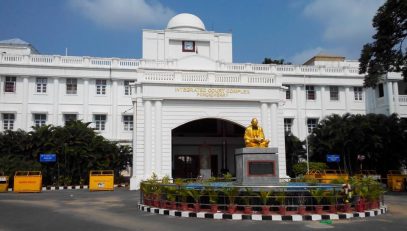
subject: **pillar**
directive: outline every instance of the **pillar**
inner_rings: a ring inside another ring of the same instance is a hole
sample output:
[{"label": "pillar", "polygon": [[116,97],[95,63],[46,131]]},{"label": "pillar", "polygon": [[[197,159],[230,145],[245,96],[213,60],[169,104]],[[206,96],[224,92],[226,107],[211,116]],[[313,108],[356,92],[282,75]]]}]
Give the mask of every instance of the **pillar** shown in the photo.
[{"label": "pillar", "polygon": [[152,104],[150,100],[146,100],[144,103],[144,177],[147,178],[151,176],[152,174],[152,110]]},{"label": "pillar", "polygon": [[154,105],[155,111],[155,172],[158,176],[162,175],[161,171],[162,149],[162,102],[161,100],[157,100]]},{"label": "pillar", "polygon": [[387,99],[389,114],[389,115],[394,113],[394,109],[393,92],[393,86],[392,81],[391,83],[390,81],[386,83]]},{"label": "pillar", "polygon": [[271,129],[272,127],[271,134],[271,147],[277,147],[278,145],[278,131],[277,116],[278,118],[277,109],[277,103],[272,103],[271,106]]},{"label": "pillar", "polygon": [[394,82],[393,84],[393,88],[394,102],[394,111],[395,113],[399,113],[399,97],[398,86],[398,82]]},{"label": "pillar", "polygon": [[[266,102],[262,102],[261,105],[261,122],[260,126],[262,126],[265,134],[265,137],[270,137],[270,131],[270,127],[268,121],[268,106]],[[273,128],[271,128],[271,129],[275,129]]]}]

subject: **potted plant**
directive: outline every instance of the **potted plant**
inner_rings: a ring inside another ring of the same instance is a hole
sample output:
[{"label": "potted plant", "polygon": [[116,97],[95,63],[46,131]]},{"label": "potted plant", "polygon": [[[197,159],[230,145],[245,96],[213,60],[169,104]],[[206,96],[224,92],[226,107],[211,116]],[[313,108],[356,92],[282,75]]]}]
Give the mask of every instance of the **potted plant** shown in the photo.
[{"label": "potted plant", "polygon": [[239,189],[236,187],[225,187],[223,190],[223,192],[228,199],[229,204],[228,207],[228,213],[232,214],[236,212],[236,206],[235,202],[236,198],[239,193]]},{"label": "potted plant", "polygon": [[357,212],[363,212],[365,209],[365,198],[367,194],[369,189],[367,180],[358,178],[356,177],[352,177],[350,181],[352,186],[353,186],[353,190],[357,197],[356,196],[356,201],[355,208]]},{"label": "potted plant", "polygon": [[183,210],[188,210],[188,206],[187,202],[188,196],[188,190],[182,186],[181,186],[177,189],[177,193],[179,197],[180,201],[180,209]]},{"label": "potted plant", "polygon": [[263,205],[262,206],[262,214],[265,215],[269,215],[270,213],[270,206],[267,205],[268,202],[270,198],[270,196],[272,192],[270,191],[260,191],[259,194],[260,199]]},{"label": "potted plant", "polygon": [[243,195],[242,199],[244,203],[244,213],[247,214],[251,214],[252,212],[251,202],[252,200],[253,192],[251,188],[248,188],[246,187],[244,192]]},{"label": "potted plant", "polygon": [[153,206],[156,207],[160,207],[161,195],[162,188],[161,187],[158,183],[153,183],[155,184],[150,184],[151,189],[152,193]]},{"label": "potted plant", "polygon": [[330,204],[329,207],[329,212],[331,213],[335,213],[337,212],[336,205],[337,207],[338,191],[334,190],[329,190],[331,191],[326,191],[324,195],[328,200]]},{"label": "potted plant", "polygon": [[169,187],[165,187],[166,197],[166,199],[168,203],[165,207],[175,210],[176,208],[176,189],[175,187],[167,186]]},{"label": "potted plant", "polygon": [[210,206],[210,210],[212,213],[216,213],[218,210],[218,206],[217,201],[218,203],[218,198],[219,192],[212,187],[206,187],[205,191],[207,192],[209,200]]},{"label": "potted plant", "polygon": [[298,196],[298,214],[304,215],[306,212],[306,205],[305,207],[306,198],[304,194],[304,192],[301,192]]},{"label": "potted plant", "polygon": [[367,199],[369,203],[369,208],[372,209],[376,209],[380,207],[380,203],[379,203],[381,195],[385,192],[379,182],[378,182],[374,179],[370,177],[369,176],[369,181],[368,190],[366,196]]},{"label": "potted plant", "polygon": [[322,214],[323,210],[323,206],[321,204],[324,194],[324,190],[321,189],[321,188],[318,188],[310,190],[310,192],[312,196],[315,200],[316,201],[316,205],[314,206],[316,214]]},{"label": "potted plant", "polygon": [[286,204],[285,206],[286,195],[285,191],[278,191],[278,193],[277,191],[275,195],[275,199],[279,204],[279,213],[282,215],[286,215]]},{"label": "potted plant", "polygon": [[148,206],[152,205],[152,188],[149,182],[145,181],[140,183],[140,188],[143,193],[143,203]]},{"label": "potted plant", "polygon": [[200,209],[200,200],[201,194],[202,196],[201,190],[195,189],[189,189],[188,191],[187,189],[187,194],[191,197],[192,197],[194,201],[194,206],[193,204],[195,212],[198,212]]}]

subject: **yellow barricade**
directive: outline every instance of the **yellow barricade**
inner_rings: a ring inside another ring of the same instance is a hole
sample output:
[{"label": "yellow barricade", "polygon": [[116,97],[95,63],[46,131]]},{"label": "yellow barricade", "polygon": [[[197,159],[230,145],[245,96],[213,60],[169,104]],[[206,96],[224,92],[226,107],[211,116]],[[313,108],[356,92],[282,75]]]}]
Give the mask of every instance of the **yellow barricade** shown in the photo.
[{"label": "yellow barricade", "polygon": [[41,192],[42,188],[42,176],[40,171],[18,171],[15,173],[14,180],[14,184],[13,191],[16,192]]},{"label": "yellow barricade", "polygon": [[338,170],[334,170],[330,169],[332,170],[324,170],[322,174],[321,175],[321,183],[332,183],[332,181],[337,180],[343,180],[346,184],[349,180],[349,175],[346,173]]},{"label": "yellow barricade", "polygon": [[390,170],[387,175],[387,180],[388,186],[391,191],[395,191],[400,192],[398,191],[403,191],[405,187],[404,182],[405,184],[405,179],[407,179],[407,175],[405,175],[401,174],[401,172],[397,170]]},{"label": "yellow barricade", "polygon": [[316,170],[311,170],[303,177],[307,180],[318,180],[321,178],[321,174],[320,171]]},{"label": "yellow barricade", "polygon": [[90,170],[89,185],[89,190],[92,191],[113,191],[114,189],[114,174],[113,170],[92,170],[91,172]]},{"label": "yellow barricade", "polygon": [[381,178],[380,174],[377,174],[376,170],[363,170],[359,171],[354,175],[359,178],[370,177],[376,180],[380,180]]},{"label": "yellow barricade", "polygon": [[7,192],[8,190],[9,182],[9,178],[8,176],[4,176],[4,174],[2,175],[0,175],[0,192]]}]

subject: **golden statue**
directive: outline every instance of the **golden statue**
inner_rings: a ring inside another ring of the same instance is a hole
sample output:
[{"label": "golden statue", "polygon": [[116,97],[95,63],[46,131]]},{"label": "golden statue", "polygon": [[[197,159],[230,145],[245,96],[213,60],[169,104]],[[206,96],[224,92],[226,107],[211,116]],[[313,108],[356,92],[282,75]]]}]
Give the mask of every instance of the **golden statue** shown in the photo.
[{"label": "golden statue", "polygon": [[251,121],[251,125],[246,128],[244,136],[245,143],[246,147],[262,147],[260,148],[268,147],[269,141],[270,140],[265,139],[264,133],[262,128],[258,125],[258,120],[254,117]]}]

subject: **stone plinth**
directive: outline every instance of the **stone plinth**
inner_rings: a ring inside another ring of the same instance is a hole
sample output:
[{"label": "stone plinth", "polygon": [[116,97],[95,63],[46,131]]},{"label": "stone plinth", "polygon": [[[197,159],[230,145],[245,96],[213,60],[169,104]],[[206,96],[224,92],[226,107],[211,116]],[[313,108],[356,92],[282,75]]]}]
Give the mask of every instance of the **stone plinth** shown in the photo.
[{"label": "stone plinth", "polygon": [[279,183],[279,175],[278,150],[275,146],[271,148],[246,148],[236,149],[235,153],[236,165],[236,173],[237,183],[243,185],[252,186],[275,185]]}]

